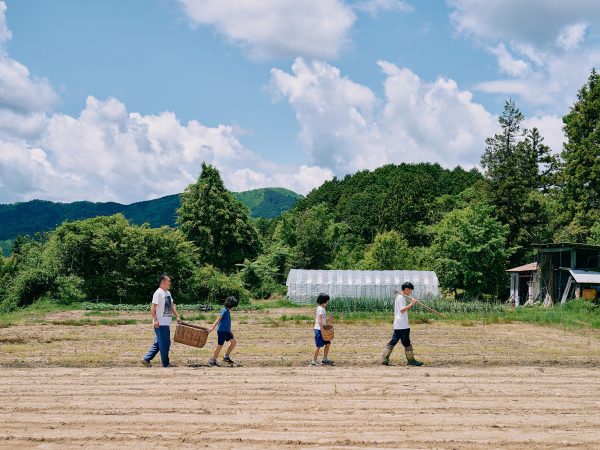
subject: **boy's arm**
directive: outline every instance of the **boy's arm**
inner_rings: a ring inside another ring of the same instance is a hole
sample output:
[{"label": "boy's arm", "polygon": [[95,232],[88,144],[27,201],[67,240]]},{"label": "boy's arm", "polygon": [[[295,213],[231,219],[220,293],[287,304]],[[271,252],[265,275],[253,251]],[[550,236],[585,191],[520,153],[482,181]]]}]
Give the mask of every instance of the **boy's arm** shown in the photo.
[{"label": "boy's arm", "polygon": [[[405,307],[400,309],[400,312],[403,313],[407,312],[410,309],[417,303],[416,299],[411,297],[410,299],[410,303],[406,306]],[[406,297],[404,298],[410,298],[408,297],[404,296]]]},{"label": "boy's arm", "polygon": [[323,314],[319,314],[318,317],[318,324],[321,332],[322,330],[323,332]]},{"label": "boy's arm", "polygon": [[217,327],[220,322],[222,318],[222,317],[220,314],[214,323],[212,327],[209,331],[209,333],[213,331]]}]

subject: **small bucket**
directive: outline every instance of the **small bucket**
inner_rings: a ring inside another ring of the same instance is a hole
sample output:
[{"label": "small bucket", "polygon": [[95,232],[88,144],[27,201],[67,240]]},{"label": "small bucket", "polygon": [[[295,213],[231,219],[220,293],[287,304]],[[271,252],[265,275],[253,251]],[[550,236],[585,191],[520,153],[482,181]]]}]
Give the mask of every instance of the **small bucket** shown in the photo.
[{"label": "small bucket", "polygon": [[334,337],[334,329],[332,325],[324,325],[323,328],[322,332],[322,336],[325,341],[331,341]]},{"label": "small bucket", "polygon": [[209,334],[208,329],[197,325],[182,322],[177,324],[175,332],[174,341],[183,344],[200,348],[204,347],[206,343]]}]

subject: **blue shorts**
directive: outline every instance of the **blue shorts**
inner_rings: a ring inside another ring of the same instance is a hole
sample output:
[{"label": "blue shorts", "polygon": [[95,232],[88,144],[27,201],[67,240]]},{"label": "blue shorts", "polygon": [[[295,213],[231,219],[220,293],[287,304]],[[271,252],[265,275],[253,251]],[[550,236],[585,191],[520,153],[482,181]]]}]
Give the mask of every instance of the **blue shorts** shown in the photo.
[{"label": "blue shorts", "polygon": [[217,331],[218,341],[218,345],[223,345],[224,343],[234,339],[234,337],[232,333],[228,331]]},{"label": "blue shorts", "polygon": [[320,348],[325,346],[326,345],[330,344],[330,341],[325,341],[322,336],[322,334],[320,330],[315,329],[314,331],[315,337],[315,343],[316,347]]}]

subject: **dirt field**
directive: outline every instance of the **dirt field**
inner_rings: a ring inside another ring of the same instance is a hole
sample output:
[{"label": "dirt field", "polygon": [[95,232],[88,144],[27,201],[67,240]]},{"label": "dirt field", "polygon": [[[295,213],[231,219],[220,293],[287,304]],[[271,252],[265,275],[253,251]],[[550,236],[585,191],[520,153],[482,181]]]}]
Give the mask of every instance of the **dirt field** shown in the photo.
[{"label": "dirt field", "polygon": [[437,323],[413,326],[412,337],[416,352],[427,365],[418,369],[405,366],[400,350],[394,353],[395,367],[377,366],[377,360],[390,332],[390,324],[338,324],[331,354],[337,367],[307,367],[312,343],[309,321],[284,321],[281,314],[302,316],[306,311],[274,311],[267,313],[247,313],[234,315],[234,332],[240,343],[234,357],[243,366],[212,368],[205,366],[214,344],[212,335],[206,348],[201,350],[175,344],[172,351],[173,369],[143,368],[138,363],[151,341],[152,331],[144,315],[126,314],[117,317],[145,322],[116,326],[63,324],[87,318],[83,312],[58,313],[32,323],[0,329],[0,448],[23,447],[53,448],[82,447],[158,448],[163,447],[260,448],[600,448],[600,335],[595,331],[571,331],[522,324],[465,326]]},{"label": "dirt field", "polygon": [[404,366],[388,368],[276,368],[254,367],[200,369],[176,368],[172,370],[132,368],[104,369],[4,369],[0,381],[0,447],[36,446],[43,448],[87,447],[158,448],[162,447],[257,448],[462,448],[483,447],[506,448],[600,448],[600,385],[596,371],[591,369],[487,368],[430,368],[410,369]]}]

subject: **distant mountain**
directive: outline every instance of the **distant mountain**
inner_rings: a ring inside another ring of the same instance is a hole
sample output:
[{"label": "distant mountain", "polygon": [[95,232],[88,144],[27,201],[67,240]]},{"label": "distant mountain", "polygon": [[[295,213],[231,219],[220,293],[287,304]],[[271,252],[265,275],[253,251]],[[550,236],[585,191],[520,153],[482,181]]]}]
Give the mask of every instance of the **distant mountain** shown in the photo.
[{"label": "distant mountain", "polygon": [[[165,225],[175,226],[176,210],[180,204],[180,197],[176,194],[153,200],[134,203],[127,205],[112,202],[106,203],[95,203],[83,201],[71,203],[58,203],[39,200],[5,205],[0,203],[0,241],[13,240],[18,234],[32,234],[51,230],[64,221],[80,220],[93,217],[110,215],[121,213],[135,224],[149,223],[153,228]],[[281,188],[262,188],[233,194],[249,208],[252,217],[271,218],[291,209],[302,196],[291,191]],[[2,248],[9,245],[3,242]]]}]

